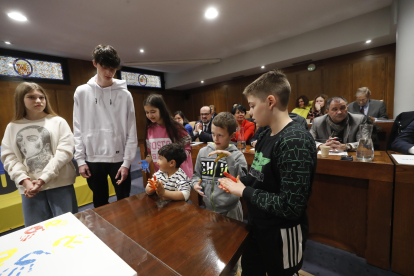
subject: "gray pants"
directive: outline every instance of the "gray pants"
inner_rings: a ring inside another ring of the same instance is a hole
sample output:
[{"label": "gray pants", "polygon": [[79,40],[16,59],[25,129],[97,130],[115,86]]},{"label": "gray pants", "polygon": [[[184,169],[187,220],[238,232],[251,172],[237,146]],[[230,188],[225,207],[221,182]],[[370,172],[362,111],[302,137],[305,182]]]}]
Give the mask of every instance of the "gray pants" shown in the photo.
[{"label": "gray pants", "polygon": [[45,190],[40,192],[32,198],[27,198],[23,195],[21,195],[22,199],[23,215],[24,216],[25,228],[32,225],[65,213],[70,212],[74,214],[78,212],[78,208],[76,196],[73,184],[70,185],[52,189]]}]

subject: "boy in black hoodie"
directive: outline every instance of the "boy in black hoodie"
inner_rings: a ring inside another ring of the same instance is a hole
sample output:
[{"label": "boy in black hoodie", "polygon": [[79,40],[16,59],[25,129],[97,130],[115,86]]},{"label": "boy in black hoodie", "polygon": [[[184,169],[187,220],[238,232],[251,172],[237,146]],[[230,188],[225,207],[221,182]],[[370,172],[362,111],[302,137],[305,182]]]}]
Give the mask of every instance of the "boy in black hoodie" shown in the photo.
[{"label": "boy in black hoodie", "polygon": [[283,275],[291,276],[298,272],[302,266],[304,249],[308,234],[308,220],[306,212],[307,202],[311,193],[312,184],[316,168],[317,155],[313,139],[309,132],[290,118],[287,109],[290,93],[290,85],[285,75],[280,71],[274,70],[264,74],[245,88],[243,93],[248,99],[251,117],[255,119],[258,127],[271,126],[259,136],[255,147],[256,151],[254,160],[248,175],[235,182],[229,179],[220,179],[220,183],[233,194],[244,198],[248,206],[249,222],[252,226],[251,238],[242,256],[242,275],[264,276]]}]

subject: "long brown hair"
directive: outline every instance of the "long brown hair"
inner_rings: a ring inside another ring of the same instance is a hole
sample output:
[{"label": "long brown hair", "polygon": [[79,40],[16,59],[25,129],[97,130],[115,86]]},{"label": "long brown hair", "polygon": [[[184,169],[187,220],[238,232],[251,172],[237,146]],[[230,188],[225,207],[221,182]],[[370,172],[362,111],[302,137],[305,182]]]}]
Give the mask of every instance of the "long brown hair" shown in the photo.
[{"label": "long brown hair", "polygon": [[328,96],[324,94],[321,94],[317,95],[314,99],[314,100],[312,104],[312,110],[315,111],[316,111],[315,105],[316,101],[316,99],[320,97],[324,99],[324,105],[325,106],[321,107],[321,112],[323,115],[327,113],[327,109],[326,108]]},{"label": "long brown hair", "polygon": [[[163,99],[162,95],[158,94],[151,94],[143,101],[143,106],[149,105],[159,109],[160,116],[166,128],[169,137],[174,144],[179,140],[185,135],[188,135],[188,133],[182,124],[176,122],[170,114],[171,114]],[[146,130],[145,139],[147,139],[148,129],[154,125],[146,116]],[[145,147],[146,149],[146,142]]]},{"label": "long brown hair", "polygon": [[44,111],[43,109],[44,112],[53,116],[57,116],[57,115],[53,110],[50,104],[49,98],[45,90],[39,85],[35,83],[31,82],[24,82],[20,84],[19,84],[16,89],[14,95],[15,107],[14,112],[14,116],[12,120],[12,122],[16,121],[21,119],[27,115],[25,107],[24,100],[25,95],[33,90],[37,90],[43,93],[45,97],[46,105]]}]

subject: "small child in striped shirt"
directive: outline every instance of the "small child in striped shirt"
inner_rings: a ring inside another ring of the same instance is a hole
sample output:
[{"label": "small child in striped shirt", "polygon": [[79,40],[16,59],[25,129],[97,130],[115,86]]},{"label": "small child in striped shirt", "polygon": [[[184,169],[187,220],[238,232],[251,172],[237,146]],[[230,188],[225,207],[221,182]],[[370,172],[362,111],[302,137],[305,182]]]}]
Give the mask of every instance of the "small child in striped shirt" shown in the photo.
[{"label": "small child in striped shirt", "polygon": [[[183,147],[175,143],[171,143],[160,148],[158,152],[159,158],[157,162],[159,169],[154,175],[153,179],[149,181],[146,187],[146,192],[149,196],[156,192],[162,198],[168,200],[183,200],[187,201],[189,198],[191,189],[189,177],[186,174],[179,166],[187,159],[187,155]],[[156,182],[155,188],[149,183],[154,181]]]}]

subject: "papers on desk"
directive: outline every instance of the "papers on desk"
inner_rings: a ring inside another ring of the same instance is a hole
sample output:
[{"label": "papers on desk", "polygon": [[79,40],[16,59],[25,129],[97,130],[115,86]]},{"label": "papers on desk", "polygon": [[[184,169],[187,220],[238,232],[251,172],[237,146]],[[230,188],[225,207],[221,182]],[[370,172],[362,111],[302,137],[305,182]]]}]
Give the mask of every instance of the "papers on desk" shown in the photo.
[{"label": "papers on desk", "polygon": [[192,143],[189,145],[194,146],[201,144],[203,144],[203,142],[191,142]]},{"label": "papers on desk", "polygon": [[255,151],[255,148],[251,148],[253,149],[250,149],[250,151]]},{"label": "papers on desk", "polygon": [[80,276],[93,275],[110,276],[114,275],[125,276],[137,276],[136,272],[123,260],[104,243],[79,220],[71,213],[64,214],[3,236],[0,239],[2,256],[0,270],[0,275],[15,275],[14,271],[19,275],[29,275],[34,276],[39,275]]},{"label": "papers on desk", "polygon": [[382,119],[375,119],[375,122],[380,122],[378,123],[385,122],[383,123],[388,122],[394,122],[394,119],[384,119],[386,120]]},{"label": "papers on desk", "polygon": [[[344,155],[342,156],[346,156],[349,154],[346,152],[337,152],[329,151],[329,155],[335,155],[340,156]],[[321,151],[318,151],[318,154],[321,154]]]},{"label": "papers on desk", "polygon": [[414,155],[406,155],[396,154],[392,154],[392,155],[396,161],[400,164],[405,165],[414,165]]}]

